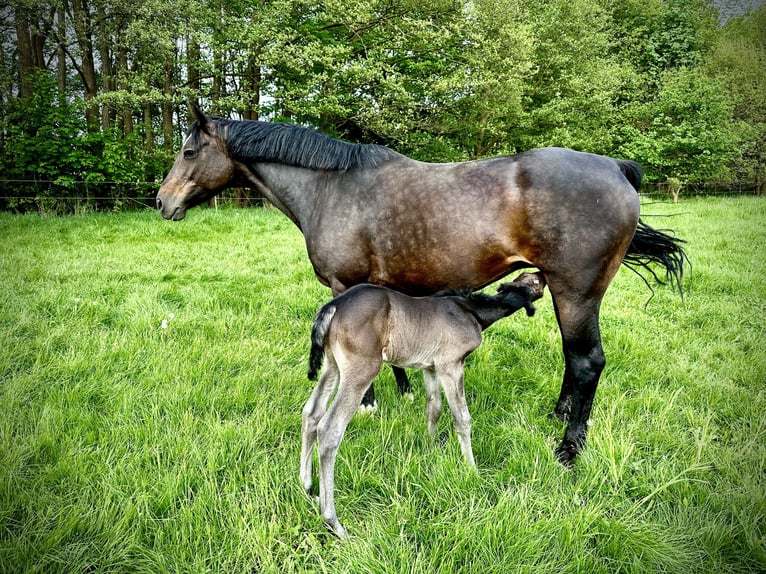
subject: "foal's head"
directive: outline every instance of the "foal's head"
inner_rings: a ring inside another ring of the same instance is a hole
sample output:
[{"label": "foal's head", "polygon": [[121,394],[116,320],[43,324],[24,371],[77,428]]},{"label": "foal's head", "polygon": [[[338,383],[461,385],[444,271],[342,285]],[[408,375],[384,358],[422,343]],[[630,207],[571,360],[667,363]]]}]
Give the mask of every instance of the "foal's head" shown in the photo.
[{"label": "foal's head", "polygon": [[533,316],[536,309],[532,303],[542,297],[546,283],[541,273],[524,273],[518,276],[513,282],[500,284],[497,288],[497,291],[500,296],[516,296],[521,289],[528,296],[529,301],[524,307],[528,316]]}]

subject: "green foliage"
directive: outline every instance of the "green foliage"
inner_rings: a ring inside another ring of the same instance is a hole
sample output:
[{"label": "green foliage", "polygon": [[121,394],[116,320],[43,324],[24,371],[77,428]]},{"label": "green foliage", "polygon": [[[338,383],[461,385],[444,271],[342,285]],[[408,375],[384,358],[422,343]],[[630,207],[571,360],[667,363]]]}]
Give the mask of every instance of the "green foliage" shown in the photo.
[{"label": "green foliage", "polygon": [[[190,99],[199,100],[206,111],[226,116],[294,121],[351,141],[382,143],[423,161],[457,161],[555,145],[610,155],[627,156],[645,163],[649,179],[658,183],[674,177],[686,184],[752,182],[761,190],[766,177],[766,125],[763,96],[765,7],[721,23],[710,0],[625,0],[617,3],[594,0],[323,0],[315,3],[304,0],[139,1],[124,6],[100,1],[84,6],[80,20],[58,0],[33,0],[0,29],[12,35],[28,30],[34,68],[43,71],[32,98],[19,100],[13,90],[22,81],[13,65],[18,54],[5,45],[0,48],[0,68],[14,77],[0,81],[3,138],[0,165],[26,177],[56,181],[57,190],[39,190],[35,194],[65,195],[74,182],[157,181],[167,169],[189,118],[183,105]],[[96,75],[85,97],[82,64],[89,52],[75,31],[90,31]],[[51,85],[57,63],[64,67],[65,99]],[[69,143],[56,153],[56,137]]]},{"label": "green foliage", "polygon": [[611,54],[610,17],[602,3],[594,0],[557,0],[553,2],[524,2],[524,20],[528,23],[534,39],[533,73],[525,84],[524,97],[524,114],[520,124],[511,130],[516,149],[521,150],[548,145],[555,145],[599,153],[607,153],[613,150],[610,127],[615,121],[614,103],[625,73],[621,63]]},{"label": "green foliage", "polygon": [[[5,134],[0,162],[0,169],[8,183],[2,183],[7,207],[15,210],[38,209],[44,211],[67,212],[82,198],[84,188],[91,197],[113,196],[116,200],[126,192],[116,187],[115,182],[140,182],[145,180],[150,168],[151,158],[147,157],[138,137],[125,138],[116,130],[93,132],[87,130],[81,102],[70,103],[58,91],[52,79],[46,73],[36,76],[34,96],[29,101],[11,100],[6,107],[0,127]],[[134,197],[146,196],[150,192],[145,187],[143,191],[133,191],[128,194]]]},{"label": "green foliage", "polygon": [[766,5],[761,4],[750,16],[730,19],[723,28],[707,63],[709,71],[723,81],[733,101],[733,118],[737,140],[737,153],[732,163],[733,179],[755,182],[760,193],[765,193],[766,177],[766,89]]},{"label": "green foliage", "polygon": [[373,417],[354,417],[341,445],[337,465],[337,508],[353,538],[341,544],[326,531],[313,500],[303,494],[298,476],[301,409],[313,386],[306,378],[309,332],[315,311],[331,294],[314,279],[300,232],[277,210],[195,210],[180,225],[163,221],[151,211],[56,218],[0,214],[0,488],[0,573],[157,572],[448,572],[751,573],[766,570],[765,411],[766,350],[763,325],[766,203],[752,198],[687,200],[682,207],[660,204],[642,206],[647,221],[674,229],[687,243],[695,269],[685,301],[663,286],[645,309],[649,292],[637,277],[623,268],[607,293],[601,313],[607,366],[595,401],[588,446],[572,470],[563,469],[552,454],[564,426],[548,417],[559,391],[564,366],[551,298],[546,293],[534,318],[517,315],[493,326],[466,365],[466,387],[478,473],[464,467],[448,413],[440,419],[436,443],[427,436],[421,378],[414,375],[415,403],[400,399],[389,369],[378,378],[379,412]]},{"label": "green foliage", "polygon": [[735,156],[736,140],[732,123],[732,101],[722,82],[714,82],[702,75],[699,71],[680,68],[662,74],[656,97],[650,101],[624,107],[624,113],[629,122],[623,129],[624,144],[620,147],[620,155],[636,160],[645,167],[648,181],[661,181],[669,177],[677,178],[684,184],[720,180],[726,174],[729,160]]}]

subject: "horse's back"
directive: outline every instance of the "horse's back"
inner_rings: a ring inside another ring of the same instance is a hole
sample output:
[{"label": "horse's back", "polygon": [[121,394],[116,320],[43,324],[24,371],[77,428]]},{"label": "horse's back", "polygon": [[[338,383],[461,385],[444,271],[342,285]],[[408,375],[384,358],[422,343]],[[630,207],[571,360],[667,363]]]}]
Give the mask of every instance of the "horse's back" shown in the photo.
[{"label": "horse's back", "polygon": [[576,267],[601,266],[600,260],[612,250],[626,248],[638,219],[638,195],[613,158],[558,148],[542,148],[511,156],[449,164],[429,164],[402,157],[391,161],[376,169],[348,175],[327,197],[320,228],[305,231],[315,266],[344,286],[365,282],[391,286],[411,294],[422,295],[449,288],[476,289],[491,283],[517,268],[536,267],[544,271],[559,268],[564,261],[568,272]]}]

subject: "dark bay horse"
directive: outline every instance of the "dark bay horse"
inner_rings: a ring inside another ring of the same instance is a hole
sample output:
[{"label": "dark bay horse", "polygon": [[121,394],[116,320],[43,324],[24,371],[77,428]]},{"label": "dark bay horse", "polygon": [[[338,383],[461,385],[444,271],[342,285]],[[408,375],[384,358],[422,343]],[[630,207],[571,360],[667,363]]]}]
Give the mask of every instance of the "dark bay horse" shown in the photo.
[{"label": "dark bay horse", "polygon": [[635,267],[654,262],[664,266],[669,279],[680,287],[686,257],[679,240],[639,222],[638,188],[642,175],[640,166],[634,162],[558,148],[535,149],[517,155],[457,163],[431,164],[413,160],[383,146],[344,143],[308,129],[288,124],[209,118],[193,105],[195,120],[172,168],[157,194],[157,207],[165,219],[182,220],[189,208],[207,201],[227,187],[253,187],[295,223],[302,232],[316,277],[336,295],[359,283],[375,283],[412,295],[427,295],[446,289],[477,290],[521,268],[539,268],[551,293],[563,343],[566,370],[554,413],[568,425],[556,453],[562,464],[570,465],[585,443],[588,420],[600,376],[605,364],[599,329],[599,310],[604,293],[622,263]]}]

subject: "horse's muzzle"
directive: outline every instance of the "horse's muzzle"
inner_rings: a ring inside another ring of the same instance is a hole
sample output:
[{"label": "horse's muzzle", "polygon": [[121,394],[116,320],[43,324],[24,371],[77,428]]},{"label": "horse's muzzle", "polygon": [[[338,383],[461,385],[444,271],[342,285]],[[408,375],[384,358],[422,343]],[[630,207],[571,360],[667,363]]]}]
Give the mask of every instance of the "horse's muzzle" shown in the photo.
[{"label": "horse's muzzle", "polygon": [[156,206],[161,215],[166,219],[176,221],[181,221],[185,216],[186,211],[181,204],[169,205],[158,195],[156,199]]}]

